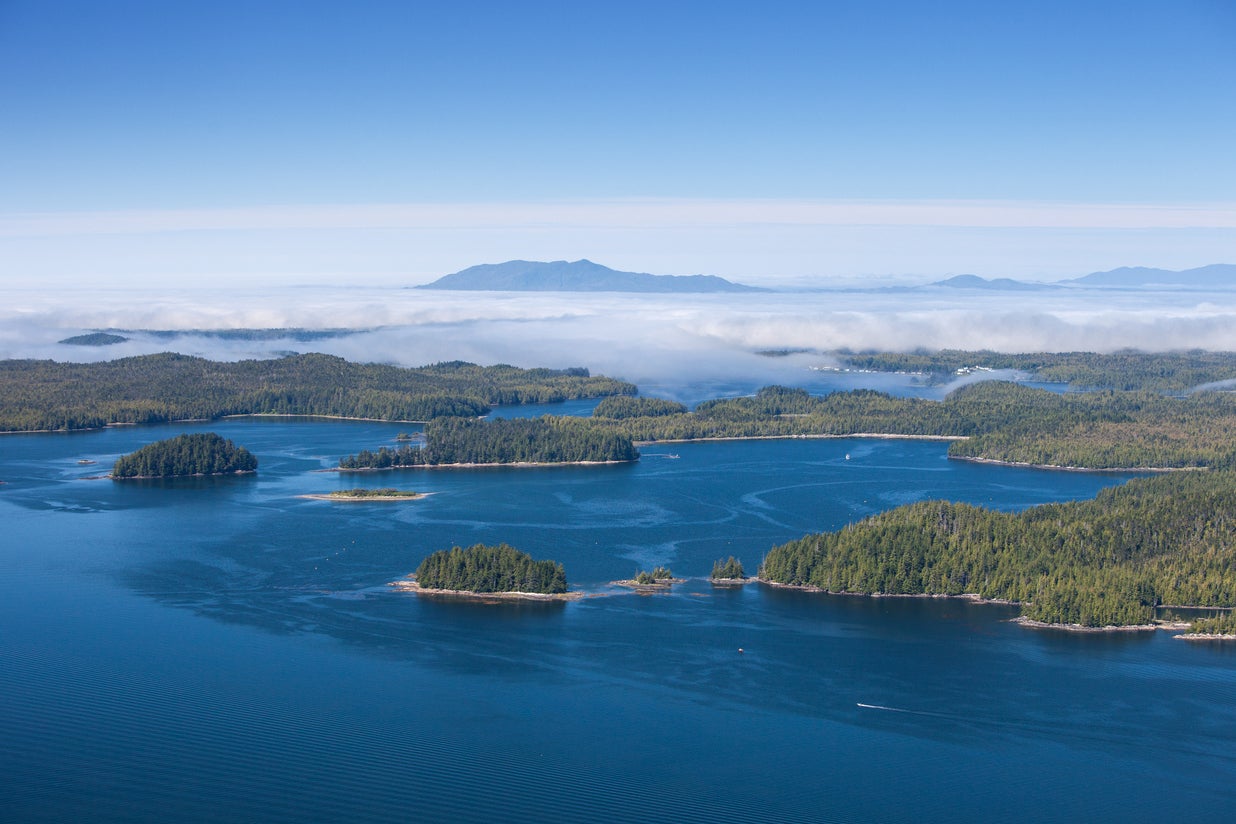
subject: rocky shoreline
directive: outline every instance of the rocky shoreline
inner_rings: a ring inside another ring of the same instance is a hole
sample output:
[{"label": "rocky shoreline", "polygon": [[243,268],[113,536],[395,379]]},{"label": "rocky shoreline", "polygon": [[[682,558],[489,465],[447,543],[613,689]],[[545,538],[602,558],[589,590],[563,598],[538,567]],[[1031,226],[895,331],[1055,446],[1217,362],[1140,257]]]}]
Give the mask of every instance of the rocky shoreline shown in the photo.
[{"label": "rocky shoreline", "polygon": [[661,579],[652,582],[642,583],[634,579],[627,579],[611,581],[609,585],[628,588],[640,592],[645,592],[649,593],[659,591],[669,591],[673,585],[685,583],[687,579],[674,577]]},{"label": "rocky shoreline", "polygon": [[[900,598],[957,599],[979,604],[993,604],[1009,606],[1020,606],[1019,602],[1010,600],[985,598],[975,593],[950,594],[914,593],[907,594],[835,592],[814,586],[786,584],[758,578],[748,580],[776,588],[787,589],[821,594],[873,598]],[[1020,616],[1009,621],[1027,628],[1052,630],[1079,633],[1143,632],[1160,630],[1177,632],[1188,629],[1190,622],[1161,620],[1150,624],[1132,625],[1113,625],[1094,627],[1071,623],[1067,624],[1044,622]],[[1188,640],[1236,640],[1236,635],[1193,633],[1182,633],[1172,637]]]},{"label": "rocky shoreline", "polygon": [[1086,473],[1127,473],[1131,472],[1146,473],[1163,473],[1201,471],[1207,471],[1208,467],[1111,467],[1101,468],[1034,463],[987,458],[976,456],[959,456],[949,455],[948,459],[975,463],[1002,466],[1056,471]]},{"label": "rocky shoreline", "polygon": [[364,467],[353,469],[337,467],[321,471],[330,471],[344,473],[380,472],[398,470],[468,469],[477,468],[500,468],[504,467],[523,468],[538,468],[568,466],[603,466],[635,463],[635,460],[614,460],[610,461],[572,461],[550,462],[508,462],[474,463],[424,464],[403,465],[384,467]]},{"label": "rocky shoreline", "polygon": [[349,495],[336,492],[330,493],[309,493],[296,496],[303,499],[339,502],[400,502],[420,500],[433,493],[414,493],[402,495]]},{"label": "rocky shoreline", "polygon": [[577,600],[585,597],[584,593],[576,591],[561,593],[536,593],[512,591],[506,592],[476,592],[464,590],[451,590],[422,587],[414,579],[406,578],[391,582],[387,585],[398,591],[415,593],[421,595],[485,601],[504,600],[524,600],[546,602],[561,602]]},{"label": "rocky shoreline", "polygon": [[1083,633],[1139,632],[1149,631],[1153,632],[1160,629],[1178,629],[1183,628],[1178,626],[1173,627],[1156,624],[1132,625],[1111,625],[1099,627],[1095,627],[1072,623],[1063,624],[1038,621],[1024,617],[1017,617],[1010,622],[1021,626],[1036,629],[1044,629]]}]

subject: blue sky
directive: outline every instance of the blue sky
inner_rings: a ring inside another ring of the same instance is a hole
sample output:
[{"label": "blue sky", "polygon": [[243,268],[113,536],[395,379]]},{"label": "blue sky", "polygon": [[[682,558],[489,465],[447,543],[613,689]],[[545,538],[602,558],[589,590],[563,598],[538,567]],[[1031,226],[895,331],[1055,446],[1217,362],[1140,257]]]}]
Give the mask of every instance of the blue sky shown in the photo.
[{"label": "blue sky", "polygon": [[[591,258],[623,268],[670,273],[709,271],[750,281],[963,272],[1050,278],[1134,263],[1178,268],[1236,259],[1236,4],[1228,0],[1157,2],[534,3],[78,2],[0,0],[0,278],[11,284],[73,283],[80,279],[182,280],[416,282],[475,263],[513,258]],[[867,222],[840,219],[854,204]]]}]

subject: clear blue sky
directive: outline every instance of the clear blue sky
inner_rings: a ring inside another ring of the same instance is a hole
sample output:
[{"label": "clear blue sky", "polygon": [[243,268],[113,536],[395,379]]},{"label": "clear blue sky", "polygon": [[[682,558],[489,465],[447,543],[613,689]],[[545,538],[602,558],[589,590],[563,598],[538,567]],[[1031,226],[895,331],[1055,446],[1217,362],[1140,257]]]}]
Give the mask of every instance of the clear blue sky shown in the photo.
[{"label": "clear blue sky", "polygon": [[[78,229],[26,232],[16,220],[29,213],[144,211],[384,204],[518,204],[624,200],[851,202],[962,201],[1171,206],[1236,203],[1236,1],[1006,2],[643,3],[179,2],[0,0],[0,254],[0,278],[90,267],[63,249]],[[418,271],[562,249],[561,258],[626,248],[625,267],[656,271],[713,271],[709,232],[643,231],[622,246],[619,227],[601,216],[556,244],[536,217],[487,228],[453,226],[455,250],[439,226],[374,226],[180,227],[192,236],[181,248],[154,227],[83,232],[78,248],[97,256],[134,254],[133,271],[209,272],[177,268],[177,257],[219,249],[218,266],[232,272],[326,272],[294,251],[307,232],[333,266],[346,264],[348,244],[375,243],[374,232],[401,232],[425,254],[399,257],[397,237],[375,258],[358,249],[357,269],[370,272]],[[769,267],[788,275],[905,271],[909,257],[881,256],[894,241],[875,231],[864,259],[862,234],[828,225],[812,241],[801,227]],[[1020,241],[954,226],[927,239],[899,229],[896,238],[925,245],[925,270],[967,268],[1037,247],[1023,226],[1002,227]],[[1229,209],[1202,227],[1146,225],[1163,243],[1132,263],[1193,265],[1208,262],[1236,239]],[[1078,271],[1120,245],[1130,227],[1080,225]],[[757,248],[780,242],[763,218],[738,230],[752,235],[742,267],[758,265]],[[1070,225],[1039,237],[1055,251],[1038,268],[1064,272]],[[985,238],[992,251],[947,265],[946,246],[981,247]]]}]

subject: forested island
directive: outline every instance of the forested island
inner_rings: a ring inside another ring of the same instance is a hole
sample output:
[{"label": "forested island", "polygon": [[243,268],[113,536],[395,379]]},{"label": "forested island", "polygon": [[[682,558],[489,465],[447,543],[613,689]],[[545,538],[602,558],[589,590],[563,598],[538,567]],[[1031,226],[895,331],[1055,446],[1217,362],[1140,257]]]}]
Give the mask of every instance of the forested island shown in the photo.
[{"label": "forested island", "polygon": [[777,386],[765,387],[753,396],[702,402],[691,412],[658,411],[645,416],[591,417],[593,425],[645,443],[685,440],[766,437],[778,438],[877,435],[954,439],[948,454],[953,457],[1061,468],[1102,469],[1187,469],[1236,467],[1236,395],[1212,390],[1177,398],[1148,391],[1099,391],[1061,394],[1005,381],[987,381],[961,387],[941,401],[893,396],[868,389],[814,396],[804,390]]},{"label": "forested island", "polygon": [[383,501],[404,501],[417,500],[425,497],[426,493],[389,488],[374,489],[358,488],[334,491],[321,494],[310,494],[302,496],[308,499],[350,502]]},{"label": "forested island", "polygon": [[103,332],[96,332],[76,335],[57,341],[63,345],[90,346],[98,347],[114,345],[125,342],[130,339],[124,336]]},{"label": "forested island", "polygon": [[539,418],[480,420],[459,418],[437,418],[425,425],[425,446],[404,445],[394,449],[383,447],[375,452],[366,450],[341,459],[340,469],[348,471],[432,466],[597,463],[630,462],[638,459],[638,452],[629,437],[592,426],[586,418],[544,416]]},{"label": "forested island", "polygon": [[255,472],[258,464],[256,457],[246,449],[214,433],[201,433],[181,435],[153,443],[120,458],[115,462],[111,475],[113,479],[162,478],[202,475],[218,475]]},{"label": "forested island", "polygon": [[410,578],[392,583],[398,588],[431,593],[490,595],[553,596],[558,598],[567,597],[567,581],[563,566],[552,560],[534,560],[531,556],[504,543],[493,546],[478,543],[465,549],[458,546],[435,552],[423,560]]},{"label": "forested island", "polygon": [[[1153,625],[1157,606],[1236,607],[1236,471],[1201,473],[1178,473],[1134,480],[1101,492],[1094,500],[1042,505],[1015,514],[944,501],[916,503],[878,514],[836,532],[810,535],[769,550],[759,573],[762,579],[772,583],[813,588],[832,593],[971,596],[1020,604],[1024,618],[1050,624],[1089,627]],[[1221,619],[1223,627],[1232,627],[1231,617]]]},{"label": "forested island", "polygon": [[676,583],[681,583],[686,579],[676,578],[671,570],[662,566],[658,566],[651,570],[640,570],[630,579],[612,581],[613,585],[628,587],[638,590],[669,590]]},{"label": "forested island", "polygon": [[713,583],[723,585],[743,584],[750,580],[747,576],[742,562],[733,556],[729,556],[725,561],[719,560],[715,561],[709,578]]},{"label": "forested island", "polygon": [[495,405],[550,402],[636,393],[633,384],[590,375],[587,369],[523,369],[507,365],[484,366],[456,361],[409,369],[389,365],[352,363],[331,355],[305,354],[275,359],[222,362],[168,353],[92,363],[63,363],[47,360],[0,360],[0,431],[83,430],[121,423],[141,424],[251,414],[323,416],[423,422],[439,416],[475,416],[487,414]]}]

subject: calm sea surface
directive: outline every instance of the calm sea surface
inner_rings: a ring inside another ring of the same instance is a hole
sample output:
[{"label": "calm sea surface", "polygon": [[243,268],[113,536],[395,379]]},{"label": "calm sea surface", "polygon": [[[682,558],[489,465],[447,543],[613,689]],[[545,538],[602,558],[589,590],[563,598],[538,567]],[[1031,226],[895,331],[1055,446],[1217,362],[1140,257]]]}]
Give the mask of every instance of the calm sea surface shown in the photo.
[{"label": "calm sea surface", "polygon": [[[765,588],[713,589],[705,579],[714,560],[735,554],[753,571],[769,546],[912,501],[941,497],[1009,509],[1088,496],[1128,476],[1047,472],[950,462],[941,443],[867,440],[753,441],[647,447],[638,465],[600,468],[418,470],[351,477],[322,471],[347,453],[391,443],[406,424],[239,419],[224,422],[0,438],[0,820],[6,821],[981,821],[1226,821],[1236,815],[1236,648],[1176,641],[1167,634],[1084,635],[1026,630],[1008,623],[1010,608],[943,600],[831,597]],[[394,592],[386,586],[438,548],[499,540],[564,563],[571,586],[595,597],[564,604],[442,602]],[[217,431],[256,452],[261,467],[256,477],[158,482],[95,481],[119,454],[181,431]],[[297,496],[357,486],[396,486],[434,494],[412,503],[329,503]],[[690,580],[669,594],[637,596],[607,583],[659,564]]]}]

